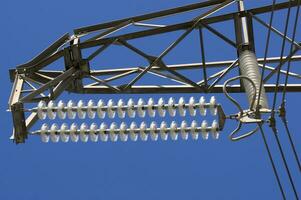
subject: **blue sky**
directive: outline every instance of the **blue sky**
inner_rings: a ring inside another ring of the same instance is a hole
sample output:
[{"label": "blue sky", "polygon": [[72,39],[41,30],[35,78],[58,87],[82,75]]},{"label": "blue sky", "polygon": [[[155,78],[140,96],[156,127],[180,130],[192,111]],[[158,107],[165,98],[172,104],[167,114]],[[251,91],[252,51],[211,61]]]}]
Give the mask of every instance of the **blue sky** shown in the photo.
[{"label": "blue sky", "polygon": [[[79,27],[183,5],[183,1],[142,1],[134,0],[122,1],[118,0],[104,1],[43,1],[33,0],[25,1],[3,0],[0,7],[1,44],[0,49],[1,55],[0,66],[2,93],[0,108],[1,129],[0,140],[0,199],[23,199],[27,200],[44,199],[175,199],[280,199],[280,194],[260,135],[256,134],[239,142],[231,142],[227,135],[233,130],[235,123],[229,121],[219,140],[177,141],[140,142],[90,143],[45,144],[35,137],[31,137],[25,144],[15,145],[9,139],[12,127],[11,114],[6,110],[12,84],[9,79],[8,70],[30,59],[66,32],[72,33],[72,30]],[[193,33],[165,59],[167,64],[191,62],[200,62],[198,46],[197,33]],[[205,31],[209,61],[233,59],[236,54],[235,50],[220,42],[213,36]],[[301,138],[298,124],[299,94],[287,94],[289,124],[298,152],[300,152]],[[94,67],[128,65],[142,61],[117,48],[104,53],[103,57],[98,58],[102,63]],[[131,43],[156,55],[170,44],[178,35],[172,34],[161,37],[164,39],[152,38],[148,41],[138,40]],[[300,175],[293,159],[286,135],[279,120],[279,134],[292,171],[297,188],[301,187]],[[288,196],[292,198],[292,192],[289,188],[289,183],[279,156],[272,133],[266,125],[266,133]],[[72,98],[89,100],[107,99],[114,98],[116,103],[119,98],[129,99],[131,95],[88,95],[84,97],[77,95],[65,95],[61,98],[65,100]],[[258,24],[253,24],[259,29],[255,34],[257,54],[262,56],[266,33]],[[135,100],[141,96],[157,98],[163,96],[167,99],[171,95],[176,98],[194,96],[198,97],[202,94],[174,94],[156,95],[134,95]],[[223,95],[215,95],[227,113],[236,112],[235,107],[227,101]],[[280,55],[281,40],[273,35],[270,56]],[[213,25],[234,40],[233,27],[228,24],[223,24],[218,27]],[[275,27],[283,30],[283,17],[286,12],[278,12],[275,19]],[[195,13],[174,18],[175,22],[190,19]],[[258,6],[258,2],[248,0],[246,5],[250,7]],[[245,94],[235,96],[246,106]],[[142,81],[149,84],[155,81],[146,76]],[[180,123],[184,119],[179,117],[174,120]],[[271,0],[263,0],[262,4],[269,4]],[[292,69],[296,72],[301,71],[294,65]],[[194,3],[197,1],[187,0],[185,4]],[[262,19],[267,20],[268,15],[261,15]],[[297,34],[298,42],[301,38],[299,30]],[[166,118],[168,122],[175,119]],[[208,100],[211,95],[205,95]],[[150,119],[144,119],[149,123]]]}]

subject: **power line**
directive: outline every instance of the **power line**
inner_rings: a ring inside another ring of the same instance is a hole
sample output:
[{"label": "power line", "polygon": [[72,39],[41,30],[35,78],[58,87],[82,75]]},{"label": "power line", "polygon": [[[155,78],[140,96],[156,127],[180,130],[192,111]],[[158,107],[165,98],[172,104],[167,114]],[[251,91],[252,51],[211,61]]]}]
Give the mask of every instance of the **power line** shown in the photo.
[{"label": "power line", "polygon": [[285,156],[278,135],[276,127],[275,118],[274,119],[275,113],[275,109],[277,98],[279,84],[280,78],[280,72],[282,63],[282,59],[284,52],[286,40],[285,39],[287,35],[289,21],[290,17],[291,9],[291,0],[289,2],[289,4],[285,26],[284,37],[282,43],[280,59],[280,66],[277,71],[277,77],[275,91],[274,90],[273,104],[270,118],[271,122],[271,127],[275,137],[281,156],[283,162],[285,166],[286,171],[288,175],[290,183],[294,192],[296,198],[298,199],[298,195],[296,190],[295,185],[290,172]]},{"label": "power line", "polygon": [[[285,79],[285,83],[283,91],[281,108],[282,112],[280,116],[282,120],[285,127],[286,133],[289,139],[290,145],[293,151],[293,153],[299,169],[299,171],[301,171],[301,167],[298,155],[289,130],[288,123],[286,117],[285,105],[286,89],[288,82],[288,75],[290,71],[291,63],[291,59],[289,59],[288,64],[287,71]],[[298,19],[300,8],[300,0],[298,0],[298,5],[297,9],[296,14],[294,25],[292,40],[292,43],[290,48],[290,52],[294,51],[293,50],[294,45],[293,45],[295,40],[297,27]]]},{"label": "power line", "polygon": [[269,159],[271,163],[273,171],[277,181],[278,186],[282,195],[283,199],[286,199],[285,195],[280,179],[274,162],[269,147],[261,124],[258,124],[261,134],[262,138],[264,142],[267,153],[268,153]]},{"label": "power line", "polygon": [[265,50],[264,59],[262,69],[260,85],[259,90],[257,102],[257,106],[256,110],[258,114],[260,107],[259,105],[261,93],[263,83],[263,79],[265,72],[267,59],[269,47],[270,40],[271,30],[272,25],[274,16],[275,6],[276,0],[273,0],[272,9],[269,21],[269,25],[268,34],[266,39],[266,43]]}]

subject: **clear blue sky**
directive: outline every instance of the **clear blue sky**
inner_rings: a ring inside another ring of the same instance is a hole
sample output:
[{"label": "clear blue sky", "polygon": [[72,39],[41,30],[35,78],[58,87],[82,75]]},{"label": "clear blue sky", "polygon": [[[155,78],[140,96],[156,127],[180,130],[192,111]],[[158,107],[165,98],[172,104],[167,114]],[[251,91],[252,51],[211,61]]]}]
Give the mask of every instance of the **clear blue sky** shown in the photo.
[{"label": "clear blue sky", "polygon": [[[197,141],[174,141],[111,143],[90,143],[44,144],[37,138],[32,137],[23,145],[15,145],[9,139],[12,128],[11,114],[6,112],[8,99],[12,85],[9,80],[8,69],[25,62],[30,59],[66,32],[71,32],[74,28],[178,6],[183,5],[183,1],[158,1],[121,0],[101,1],[92,0],[86,1],[44,1],[32,0],[26,1],[2,0],[0,4],[0,17],[1,37],[0,56],[1,90],[0,117],[1,121],[0,148],[0,199],[10,200],[91,199],[231,199],[280,199],[280,195],[261,136],[257,134],[239,142],[233,143],[228,139],[228,135],[233,129],[234,122],[228,123],[219,140]],[[198,39],[197,34],[176,50],[166,60],[167,64],[191,62],[200,62],[199,50],[194,50],[198,45]],[[300,108],[298,100],[301,95],[293,94],[288,94],[288,118],[298,152],[300,153],[301,138],[298,115]],[[208,60],[229,59],[236,55],[235,50],[217,42],[216,38],[207,32],[207,37]],[[301,180],[280,122],[280,137],[283,142],[295,180],[297,188],[301,188]],[[116,66],[120,66],[123,62],[130,63],[129,57],[116,50],[104,55],[104,65],[98,64],[100,68],[110,62]],[[288,189],[289,184],[277,151],[271,131],[266,131],[284,185]],[[160,40],[156,43],[136,41],[132,43],[146,49],[153,47],[160,43],[162,51],[175,38],[175,34],[169,38],[165,36],[166,41]],[[257,31],[256,36],[258,54],[263,52],[264,40],[267,31]],[[217,95],[219,102],[223,104],[227,113],[236,112],[235,108],[221,95]],[[280,48],[281,40],[273,39],[270,55],[276,56],[280,54]],[[228,34],[230,38],[234,39],[232,26],[224,25],[218,28]],[[96,95],[83,98],[86,99],[113,98],[117,100],[122,96]],[[283,13],[279,13],[276,17],[276,26],[283,31]],[[249,1],[248,7],[258,6],[258,2],[266,4],[271,1]],[[145,95],[146,99],[151,96],[158,99],[161,95]],[[190,19],[188,14],[182,18],[175,18],[179,20]],[[292,198],[292,191],[287,189],[288,197]],[[185,4],[198,2],[191,0],[186,0]],[[242,101],[246,101],[244,94],[239,96]],[[300,42],[300,30],[297,37]],[[181,122],[180,116],[176,121]],[[293,67],[296,72],[301,71]],[[267,15],[261,18],[266,20]],[[171,95],[162,95],[166,98]],[[183,96],[189,97],[190,93]],[[173,95],[177,98],[181,95]],[[144,119],[149,123],[150,119]],[[154,80],[145,80],[150,82]]]}]

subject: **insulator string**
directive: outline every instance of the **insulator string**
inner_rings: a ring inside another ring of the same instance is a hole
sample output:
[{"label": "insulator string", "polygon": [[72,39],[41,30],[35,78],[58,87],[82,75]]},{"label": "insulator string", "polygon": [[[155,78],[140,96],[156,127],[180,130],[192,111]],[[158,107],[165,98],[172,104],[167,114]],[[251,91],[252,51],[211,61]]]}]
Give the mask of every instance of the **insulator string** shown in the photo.
[{"label": "insulator string", "polygon": [[164,117],[167,111],[171,117],[174,117],[178,111],[180,116],[185,116],[187,112],[192,116],[196,115],[197,111],[203,116],[207,114],[206,110],[209,109],[212,116],[216,115],[218,111],[217,107],[219,106],[216,101],[215,97],[211,97],[209,103],[206,103],[205,98],[201,97],[197,102],[194,97],[190,97],[189,101],[185,103],[185,99],[182,97],[176,102],[173,98],[169,98],[168,102],[166,104],[163,98],[160,98],[157,103],[151,98],[146,102],[140,98],[137,103],[137,104],[130,98],[126,104],[121,98],[116,105],[111,98],[106,104],[101,98],[96,105],[93,100],[89,100],[87,104],[81,99],[77,104],[70,99],[66,105],[61,99],[56,106],[55,101],[51,101],[47,104],[43,101],[39,102],[37,107],[25,111],[37,112],[39,119],[46,119],[47,117],[50,119],[55,119],[57,116],[61,119],[65,119],[67,115],[68,119],[73,119],[77,116],[79,119],[83,119],[87,117],[92,119],[96,117],[96,113],[99,118],[105,118],[106,114],[110,118],[115,118],[117,114],[118,118],[125,118],[126,114],[131,118],[137,116],[142,118],[146,116],[146,113],[150,117],[155,117],[157,112],[160,117]]},{"label": "insulator string", "polygon": [[201,134],[203,139],[207,140],[211,131],[213,139],[219,139],[219,131],[220,131],[218,122],[215,119],[209,127],[208,124],[205,120],[199,125],[194,119],[189,127],[186,121],[182,121],[179,127],[175,121],[174,121],[169,125],[163,120],[159,126],[155,122],[151,122],[149,126],[144,122],[141,122],[139,126],[134,122],[130,123],[129,127],[124,121],[119,125],[113,121],[109,126],[104,122],[99,125],[92,123],[89,127],[86,123],[82,123],[79,127],[74,123],[71,124],[70,127],[64,122],[60,127],[55,123],[50,126],[50,127],[45,123],[42,125],[40,130],[31,133],[35,135],[40,135],[43,142],[48,142],[50,137],[51,141],[56,143],[60,140],[63,142],[68,142],[70,137],[73,142],[77,142],[79,137],[82,142],[87,142],[90,137],[91,142],[96,142],[99,136],[101,141],[107,141],[108,137],[114,142],[118,140],[118,136],[121,141],[126,141],[129,136],[131,140],[136,141],[140,137],[142,141],[146,141],[150,135],[151,140],[157,140],[159,134],[162,140],[167,140],[169,135],[172,140],[177,140],[180,134],[183,140],[187,140],[190,131],[191,138],[196,141]]}]

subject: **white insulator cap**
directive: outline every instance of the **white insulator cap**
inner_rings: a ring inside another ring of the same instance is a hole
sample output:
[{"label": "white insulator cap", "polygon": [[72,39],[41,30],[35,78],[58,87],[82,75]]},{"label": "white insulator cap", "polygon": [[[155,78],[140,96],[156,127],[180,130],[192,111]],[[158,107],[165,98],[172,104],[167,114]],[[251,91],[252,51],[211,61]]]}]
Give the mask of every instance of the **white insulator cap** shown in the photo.
[{"label": "white insulator cap", "polygon": [[78,142],[79,138],[79,135],[77,131],[78,128],[76,123],[72,123],[70,127],[70,138],[72,142]]},{"label": "white insulator cap", "polygon": [[137,105],[138,116],[141,117],[145,117],[145,115],[144,104],[145,104],[143,99],[141,98],[139,98]]},{"label": "white insulator cap", "polygon": [[50,100],[47,106],[47,114],[49,119],[54,119],[56,118],[56,114],[55,110],[54,110],[56,106],[55,102],[51,100],[51,102]]},{"label": "white insulator cap", "polygon": [[58,102],[57,109],[57,114],[60,119],[65,119],[66,117],[65,103],[61,100]]},{"label": "white insulator cap", "polygon": [[164,99],[162,98],[161,97],[158,101],[158,109],[157,107],[159,115],[159,116],[164,117],[166,113],[166,111],[164,107],[165,103],[164,104]]},{"label": "white insulator cap", "polygon": [[213,95],[210,99],[210,109],[211,115],[216,115],[217,114],[216,99]]},{"label": "white insulator cap", "polygon": [[147,125],[145,122],[142,122],[140,125],[140,139],[143,141],[147,141],[148,137],[148,134],[146,133]]},{"label": "white insulator cap", "polygon": [[193,116],[197,115],[196,114],[195,99],[194,97],[190,97],[188,105],[190,115]]},{"label": "white insulator cap", "polygon": [[185,101],[184,97],[181,97],[179,100],[178,104],[178,108],[180,116],[185,116],[186,114]]},{"label": "white insulator cap", "polygon": [[132,122],[130,125],[130,139],[133,141],[137,141],[138,137],[138,134],[136,132],[137,126],[135,122]]},{"label": "white insulator cap", "polygon": [[174,117],[176,113],[176,110],[174,105],[175,103],[174,98],[170,97],[168,101],[168,111],[170,116]]},{"label": "white insulator cap", "polygon": [[206,120],[204,120],[201,125],[201,129],[202,137],[204,140],[207,140],[209,136],[209,134],[207,130],[208,125]]},{"label": "white insulator cap", "polygon": [[198,126],[196,121],[194,119],[191,124],[191,135],[193,140],[197,140],[198,138],[198,133],[197,126]]},{"label": "white insulator cap", "polygon": [[119,127],[120,131],[119,130],[120,139],[121,141],[126,142],[128,139],[128,134],[126,132],[127,126],[125,122],[122,122],[120,125],[120,129]]},{"label": "white insulator cap", "polygon": [[63,123],[60,128],[60,133],[61,141],[65,143],[69,141],[69,134],[67,132],[69,127],[68,126],[66,123]]},{"label": "white insulator cap", "polygon": [[97,142],[98,140],[97,128],[98,128],[96,123],[92,123],[90,126],[90,130],[89,134],[90,136],[90,140],[93,142]]},{"label": "white insulator cap", "polygon": [[74,111],[75,103],[71,100],[69,100],[67,104],[67,115],[69,119],[74,119],[76,116],[76,112]]},{"label": "white insulator cap", "polygon": [[178,139],[178,135],[177,124],[175,121],[171,121],[173,122],[170,124],[170,135],[172,140],[177,140]]},{"label": "white insulator cap", "polygon": [[187,140],[188,138],[188,134],[189,136],[187,129],[187,123],[185,120],[181,122],[180,133],[181,131],[181,136],[183,140]]},{"label": "white insulator cap", "polygon": [[85,107],[85,102],[82,100],[80,100],[77,105],[77,110],[78,118],[83,119],[86,117],[86,112],[83,108]]},{"label": "white insulator cap", "polygon": [[58,130],[59,128],[57,124],[55,123],[51,125],[50,130],[50,138],[52,142],[57,143],[59,141],[59,137]]},{"label": "white insulator cap", "polygon": [[168,139],[167,124],[165,121],[162,121],[160,125],[160,136],[163,141],[166,141]]},{"label": "white insulator cap", "polygon": [[158,140],[157,125],[155,122],[151,122],[150,127],[150,134],[151,138],[153,141],[157,141]]},{"label": "white insulator cap", "polygon": [[95,104],[93,100],[89,100],[87,104],[87,114],[90,119],[94,119],[95,118],[96,112],[94,108]]},{"label": "white insulator cap", "polygon": [[123,108],[125,104],[123,100],[121,99],[120,99],[117,104],[117,113],[119,118],[125,118],[125,112],[124,108]]},{"label": "white insulator cap", "polygon": [[44,120],[46,117],[46,109],[45,111],[46,107],[46,103],[45,101],[41,101],[38,103],[37,110],[38,118],[42,120]]},{"label": "white insulator cap", "polygon": [[110,99],[107,104],[107,109],[108,117],[110,118],[114,118],[115,116],[115,110],[113,109],[114,105],[114,101],[111,99]]},{"label": "white insulator cap", "polygon": [[105,105],[104,101],[101,99],[100,99],[97,104],[97,114],[99,118],[103,119],[105,117],[105,113],[106,113],[103,109],[103,108]]},{"label": "white insulator cap", "polygon": [[200,97],[199,102],[199,107],[200,113],[203,117],[204,116],[206,115],[207,109],[205,107],[206,101],[204,97],[202,97],[204,96]]},{"label": "white insulator cap", "polygon": [[88,140],[88,133],[87,135],[88,125],[86,123],[82,123],[80,127],[80,137],[81,141],[86,143]]},{"label": "white insulator cap", "polygon": [[110,135],[110,139],[112,142],[116,142],[118,138],[118,134],[116,133],[117,125],[114,121],[112,124],[111,122],[110,128],[110,132],[109,137]]},{"label": "white insulator cap", "polygon": [[134,107],[135,103],[134,103],[133,99],[130,98],[127,103],[127,113],[130,118],[134,118],[135,117],[135,113],[136,113],[134,109]]},{"label": "white insulator cap", "polygon": [[219,133],[218,128],[219,130],[218,123],[215,119],[212,123],[211,127],[211,131],[213,139],[218,139],[219,137]]},{"label": "white insulator cap", "polygon": [[40,138],[41,136],[41,141],[45,143],[48,143],[49,141],[49,136],[48,132],[47,132],[49,128],[47,124],[45,122],[41,127]]},{"label": "white insulator cap", "polygon": [[156,110],[154,108],[154,102],[153,98],[150,98],[148,101],[147,109],[148,111],[148,115],[151,117],[155,117]]},{"label": "white insulator cap", "polygon": [[107,126],[103,121],[100,126],[99,135],[100,133],[100,140],[104,142],[108,141],[108,134],[106,133],[107,127]]}]

